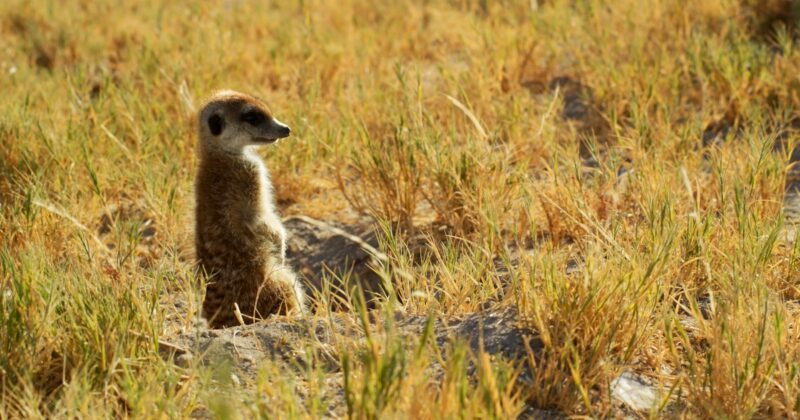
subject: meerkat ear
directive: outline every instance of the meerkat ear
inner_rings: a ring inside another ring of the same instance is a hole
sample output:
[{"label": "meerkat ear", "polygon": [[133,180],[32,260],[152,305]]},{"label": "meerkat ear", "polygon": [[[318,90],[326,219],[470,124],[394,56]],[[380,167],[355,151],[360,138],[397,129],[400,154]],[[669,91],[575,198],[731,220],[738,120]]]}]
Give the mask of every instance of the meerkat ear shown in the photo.
[{"label": "meerkat ear", "polygon": [[208,121],[208,125],[212,135],[217,136],[223,131],[225,126],[225,122],[223,118],[216,114],[209,117]]}]

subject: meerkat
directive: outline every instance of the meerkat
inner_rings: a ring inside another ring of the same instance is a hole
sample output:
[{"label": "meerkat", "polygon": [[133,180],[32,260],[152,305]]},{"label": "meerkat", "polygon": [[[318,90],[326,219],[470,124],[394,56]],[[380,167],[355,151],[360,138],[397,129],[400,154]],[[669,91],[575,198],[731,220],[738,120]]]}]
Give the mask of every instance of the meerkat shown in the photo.
[{"label": "meerkat", "polygon": [[202,313],[212,328],[217,328],[238,325],[241,318],[247,323],[275,314],[302,313],[304,309],[304,292],[292,269],[285,262],[286,232],[274,206],[269,173],[263,162],[253,149],[257,146],[272,144],[290,135],[290,128],[273,117],[265,103],[254,97],[234,91],[221,91],[216,93],[205,103],[198,116],[198,147],[199,161],[195,185],[196,202],[195,215],[195,236],[196,256],[200,266],[209,276]]}]

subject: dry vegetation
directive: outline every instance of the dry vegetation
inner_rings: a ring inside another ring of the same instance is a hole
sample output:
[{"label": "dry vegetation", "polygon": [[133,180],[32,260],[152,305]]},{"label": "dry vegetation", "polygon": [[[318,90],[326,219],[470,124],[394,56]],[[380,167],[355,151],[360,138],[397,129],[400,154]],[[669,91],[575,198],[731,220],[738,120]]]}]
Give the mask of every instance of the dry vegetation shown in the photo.
[{"label": "dry vegetation", "polygon": [[[435,380],[425,369],[432,350],[424,338],[410,344],[390,333],[339,345],[334,362],[343,373],[347,412],[355,417],[505,417],[519,414],[525,405],[600,417],[614,413],[609,382],[625,369],[635,371],[670,391],[650,414],[697,417],[797,417],[800,406],[800,247],[790,240],[782,206],[790,156],[800,128],[800,51],[795,26],[800,6],[789,0],[513,1],[443,0],[418,1],[88,1],[6,0],[0,3],[0,315],[0,417],[83,416],[179,417],[210,412],[223,416],[311,417],[326,413],[325,373],[312,361],[303,367],[266,363],[258,378],[238,392],[211,367],[180,367],[162,359],[157,348],[177,330],[190,330],[202,296],[201,282],[190,263],[194,108],[213,88],[234,88],[264,97],[297,135],[262,153],[272,171],[283,215],[304,214],[327,220],[348,220],[353,210],[374,215],[384,228],[380,246],[389,259],[379,267],[391,288],[385,310],[443,318],[516,305],[524,323],[540,332],[545,350],[521,364],[471,353],[455,342],[447,352],[444,377]],[[513,379],[524,367],[534,378],[523,385]],[[328,316],[321,303],[315,316]]]}]

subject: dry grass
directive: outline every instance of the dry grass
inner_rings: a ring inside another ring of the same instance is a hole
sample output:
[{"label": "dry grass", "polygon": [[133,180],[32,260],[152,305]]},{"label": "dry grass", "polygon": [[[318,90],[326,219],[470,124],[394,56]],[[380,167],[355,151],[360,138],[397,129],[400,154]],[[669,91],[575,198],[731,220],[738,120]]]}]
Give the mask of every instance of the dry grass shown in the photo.
[{"label": "dry grass", "polygon": [[[781,203],[791,147],[772,150],[777,137],[793,146],[800,102],[800,61],[795,24],[800,14],[796,1],[717,0],[587,1],[396,1],[203,2],[6,0],[0,4],[0,209],[0,416],[179,417],[202,413],[303,417],[323,415],[329,403],[323,370],[313,360],[305,369],[267,363],[254,386],[240,393],[209,368],[173,366],[158,357],[159,340],[191,326],[201,298],[200,283],[189,260],[194,105],[215,88],[234,88],[262,96],[297,135],[263,154],[273,173],[284,214],[298,213],[336,220],[349,205],[384,222],[383,251],[390,257],[380,268],[394,288],[383,309],[443,317],[515,304],[546,345],[542,354],[529,360],[534,383],[516,385],[517,366],[451,345],[440,382],[429,376],[426,362],[437,351],[423,338],[411,349],[388,331],[337,348],[348,413],[355,417],[503,417],[519,414],[524,404],[601,417],[614,410],[608,383],[624,369],[634,370],[671,390],[670,415],[694,417],[796,417],[800,406],[799,246],[783,240]],[[578,120],[561,113],[578,98],[588,110]],[[731,128],[714,143],[707,128]],[[186,302],[182,311],[170,310],[173,300]],[[467,377],[467,364],[477,365],[476,378]]]}]

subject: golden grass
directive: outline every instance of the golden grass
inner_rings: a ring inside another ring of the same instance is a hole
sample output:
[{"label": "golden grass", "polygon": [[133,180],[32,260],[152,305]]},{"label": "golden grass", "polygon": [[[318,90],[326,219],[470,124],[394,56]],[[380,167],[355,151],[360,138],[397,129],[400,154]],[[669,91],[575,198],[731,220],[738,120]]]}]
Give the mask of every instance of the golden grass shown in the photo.
[{"label": "golden grass", "polygon": [[[381,246],[389,258],[380,268],[394,287],[385,309],[444,318],[488,308],[518,305],[523,322],[540,331],[546,349],[529,363],[534,382],[514,386],[519,367],[451,345],[440,382],[429,376],[426,362],[434,352],[422,338],[412,352],[390,333],[340,345],[338,363],[343,373],[346,413],[356,417],[502,417],[519,414],[524,404],[601,417],[614,411],[608,383],[624,369],[634,370],[671,390],[670,415],[694,417],[796,417],[800,406],[799,246],[783,240],[782,198],[790,148],[772,151],[777,135],[794,145],[800,100],[800,53],[796,46],[798,7],[789,1],[702,0],[528,1],[397,1],[204,2],[8,0],[0,3],[0,209],[0,416],[179,417],[198,414],[316,417],[329,410],[324,371],[312,362],[305,371],[268,362],[248,391],[237,391],[208,368],[173,366],[158,355],[159,340],[192,327],[203,289],[190,261],[194,107],[215,88],[233,88],[262,96],[297,135],[264,152],[284,213],[344,220],[348,207],[374,215],[386,227]],[[559,76],[591,88],[589,125],[561,115],[570,92]],[[704,128],[717,123],[733,127],[725,141],[703,145]],[[478,366],[476,379],[466,376],[469,361]],[[584,166],[589,151],[595,153],[596,167]],[[170,309],[174,299],[187,303],[183,310]]]}]

